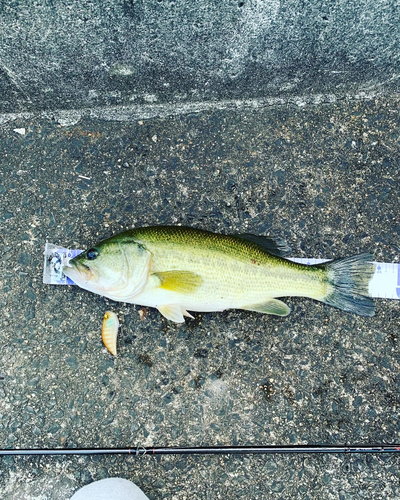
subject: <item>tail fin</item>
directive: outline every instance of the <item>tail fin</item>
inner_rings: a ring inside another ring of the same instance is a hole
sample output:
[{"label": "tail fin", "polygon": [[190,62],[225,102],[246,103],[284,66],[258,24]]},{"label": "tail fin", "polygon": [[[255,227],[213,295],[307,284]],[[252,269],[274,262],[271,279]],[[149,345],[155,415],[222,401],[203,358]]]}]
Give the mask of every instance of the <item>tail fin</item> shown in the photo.
[{"label": "tail fin", "polygon": [[368,253],[358,255],[347,258],[335,260],[326,264],[320,265],[327,270],[328,278],[332,288],[330,292],[323,301],[328,304],[348,312],[354,313],[363,316],[374,316],[375,305],[373,299],[369,296],[368,287],[370,281],[374,273],[373,255]]}]

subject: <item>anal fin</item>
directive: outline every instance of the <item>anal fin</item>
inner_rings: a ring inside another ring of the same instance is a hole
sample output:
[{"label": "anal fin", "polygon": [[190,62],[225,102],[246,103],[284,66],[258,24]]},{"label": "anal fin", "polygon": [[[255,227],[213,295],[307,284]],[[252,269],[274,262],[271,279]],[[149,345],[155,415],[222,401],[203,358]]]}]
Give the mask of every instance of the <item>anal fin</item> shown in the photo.
[{"label": "anal fin", "polygon": [[279,300],[275,299],[271,299],[266,302],[260,304],[256,304],[244,307],[242,309],[268,314],[280,316],[287,316],[291,311],[289,307],[283,302]]}]

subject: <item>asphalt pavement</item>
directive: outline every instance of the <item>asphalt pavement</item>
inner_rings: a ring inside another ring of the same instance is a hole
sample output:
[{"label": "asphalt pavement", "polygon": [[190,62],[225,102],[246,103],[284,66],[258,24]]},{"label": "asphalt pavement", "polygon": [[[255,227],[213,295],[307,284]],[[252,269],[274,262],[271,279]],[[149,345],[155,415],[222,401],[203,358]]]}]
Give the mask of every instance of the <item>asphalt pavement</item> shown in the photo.
[{"label": "asphalt pavement", "polygon": [[[399,179],[400,159],[399,98],[395,95],[382,95],[365,99],[350,99],[321,104],[289,104],[237,109],[219,109],[161,117],[115,120],[85,117],[67,126],[51,116],[20,116],[2,123],[0,130],[0,290],[0,447],[5,448],[180,446],[283,444],[347,444],[400,442],[399,301],[378,299],[374,318],[357,317],[309,299],[288,298],[292,313],[283,318],[242,311],[197,313],[182,326],[170,322],[153,309],[113,302],[73,286],[55,286],[42,284],[43,252],[46,241],[70,248],[85,248],[121,230],[145,225],[180,224],[225,233],[251,233],[284,237],[293,250],[291,256],[337,258],[368,251],[380,262],[399,262]],[[193,499],[400,499],[399,455],[274,455],[270,456],[96,457],[1,458],[0,497],[11,500],[66,500],[81,486],[106,477],[123,477],[136,483],[150,498]],[[114,310],[122,323],[116,359],[102,345],[100,329],[105,310]]]}]

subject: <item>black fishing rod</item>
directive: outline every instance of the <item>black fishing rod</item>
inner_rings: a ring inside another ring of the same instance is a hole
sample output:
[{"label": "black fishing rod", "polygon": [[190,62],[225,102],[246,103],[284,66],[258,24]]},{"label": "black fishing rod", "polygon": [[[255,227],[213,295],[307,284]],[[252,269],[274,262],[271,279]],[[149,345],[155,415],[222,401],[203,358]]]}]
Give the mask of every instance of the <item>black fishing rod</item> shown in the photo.
[{"label": "black fishing rod", "polygon": [[256,446],[237,446],[231,447],[227,446],[213,447],[147,447],[139,446],[131,448],[95,448],[91,449],[87,448],[80,448],[31,449],[0,449],[0,456],[15,455],[22,456],[28,456],[37,455],[41,456],[64,455],[130,455],[134,456],[155,455],[192,455],[196,454],[207,455],[236,454],[306,454],[323,453],[336,454],[343,453],[347,454],[362,453],[400,453],[400,444],[379,444],[377,445],[345,445],[341,446],[327,445],[296,445],[292,446],[288,445]]}]

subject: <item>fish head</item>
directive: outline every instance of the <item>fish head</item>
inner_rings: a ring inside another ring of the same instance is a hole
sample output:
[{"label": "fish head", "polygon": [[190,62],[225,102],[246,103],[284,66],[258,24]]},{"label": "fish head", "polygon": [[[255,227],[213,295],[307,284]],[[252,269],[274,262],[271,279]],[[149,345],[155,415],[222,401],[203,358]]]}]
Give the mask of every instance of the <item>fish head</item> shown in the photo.
[{"label": "fish head", "polygon": [[120,241],[114,237],[104,240],[73,258],[63,269],[63,273],[79,286],[87,290],[110,298],[119,301],[128,301],[142,289],[148,279],[151,254],[139,244],[133,241]]},{"label": "fish head", "polygon": [[67,265],[63,270],[64,274],[77,284],[83,288],[95,288],[98,293],[104,292],[111,288],[114,288],[120,279],[124,269],[124,258],[122,250],[116,243],[106,245],[100,243],[95,246],[91,247],[70,260]]}]

